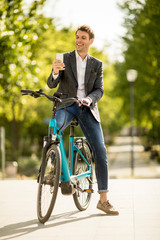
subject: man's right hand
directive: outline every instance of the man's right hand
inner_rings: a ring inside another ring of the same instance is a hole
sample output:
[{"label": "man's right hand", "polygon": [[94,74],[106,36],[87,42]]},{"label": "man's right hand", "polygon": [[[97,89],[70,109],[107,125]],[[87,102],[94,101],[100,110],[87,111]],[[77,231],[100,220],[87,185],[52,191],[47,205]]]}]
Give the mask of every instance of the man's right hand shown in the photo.
[{"label": "man's right hand", "polygon": [[53,67],[54,73],[53,71],[54,75],[60,74],[59,73],[60,70],[65,70],[65,64],[60,61],[62,60],[59,60],[55,59],[52,64],[52,69]]}]

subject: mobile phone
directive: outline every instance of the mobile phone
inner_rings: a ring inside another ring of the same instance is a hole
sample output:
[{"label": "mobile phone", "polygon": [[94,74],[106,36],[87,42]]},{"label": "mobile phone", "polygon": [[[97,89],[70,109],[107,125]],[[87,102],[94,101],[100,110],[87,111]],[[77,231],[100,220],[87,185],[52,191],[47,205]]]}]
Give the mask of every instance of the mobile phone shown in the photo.
[{"label": "mobile phone", "polygon": [[63,64],[63,53],[56,53],[56,59],[61,61]]},{"label": "mobile phone", "polygon": [[87,103],[87,102],[82,100],[81,103],[82,101],[82,105],[89,107],[89,103]]}]

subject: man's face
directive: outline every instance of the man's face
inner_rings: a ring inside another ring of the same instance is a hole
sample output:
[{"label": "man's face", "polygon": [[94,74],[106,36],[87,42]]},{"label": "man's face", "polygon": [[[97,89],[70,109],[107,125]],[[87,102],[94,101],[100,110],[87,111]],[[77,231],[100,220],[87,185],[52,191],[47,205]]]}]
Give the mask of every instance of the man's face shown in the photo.
[{"label": "man's face", "polygon": [[81,52],[88,53],[89,47],[93,42],[94,39],[89,39],[89,34],[87,32],[79,30],[76,34],[75,43],[76,48],[78,52],[83,53]]}]

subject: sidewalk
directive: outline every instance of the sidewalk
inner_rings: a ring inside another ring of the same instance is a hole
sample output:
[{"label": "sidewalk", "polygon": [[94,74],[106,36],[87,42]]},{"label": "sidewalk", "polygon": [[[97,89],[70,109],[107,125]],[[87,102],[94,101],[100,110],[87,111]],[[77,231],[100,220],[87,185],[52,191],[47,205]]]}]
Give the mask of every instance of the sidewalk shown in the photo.
[{"label": "sidewalk", "polygon": [[98,201],[98,194],[96,194],[96,188],[89,208],[85,211],[81,212],[77,210],[73,201],[72,196],[64,196],[59,193],[55,208],[51,217],[45,225],[39,223],[36,214],[36,203],[37,185],[36,181],[28,180],[21,181],[16,180],[12,181],[8,180],[0,181],[0,191],[1,195],[0,200],[0,240],[7,240],[12,239],[17,240],[64,240],[83,240],[100,240],[104,239],[115,240],[160,240],[160,179],[112,179],[108,182],[110,187],[109,199],[118,209],[121,215],[117,216],[108,216],[104,214],[95,207]]},{"label": "sidewalk", "polygon": [[7,240],[11,239],[16,240],[67,240],[100,240],[104,239],[113,240],[160,240],[160,166],[154,162],[149,161],[148,154],[144,153],[138,138],[135,138],[135,161],[134,178],[130,179],[130,151],[129,138],[117,138],[116,144],[108,149],[109,169],[109,192],[108,197],[110,201],[120,212],[120,216],[108,216],[96,208],[99,197],[97,193],[97,187],[94,183],[94,188],[95,192],[92,196],[91,204],[86,211],[81,212],[76,209],[72,196],[64,196],[59,192],[55,207],[51,217],[45,225],[39,223],[37,219],[36,206],[37,184],[35,180],[8,180],[0,181],[0,240]]},{"label": "sidewalk", "polygon": [[[117,137],[114,145],[108,148],[108,155],[109,177],[111,178],[130,178],[131,176],[131,166],[130,141],[130,137]],[[160,178],[160,164],[159,164],[155,161],[149,159],[150,153],[148,152],[144,152],[144,149],[138,137],[134,137],[134,178]]]}]

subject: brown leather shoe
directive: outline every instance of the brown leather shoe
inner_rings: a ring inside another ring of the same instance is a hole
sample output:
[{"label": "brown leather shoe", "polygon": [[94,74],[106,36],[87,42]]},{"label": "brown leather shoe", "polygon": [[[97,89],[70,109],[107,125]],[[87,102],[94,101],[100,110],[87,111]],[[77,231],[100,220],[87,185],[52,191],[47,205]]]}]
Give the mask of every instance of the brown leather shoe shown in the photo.
[{"label": "brown leather shoe", "polygon": [[116,210],[114,208],[109,202],[109,201],[102,203],[99,201],[97,205],[97,207],[98,209],[103,211],[107,214],[110,215],[119,215],[119,212]]}]

